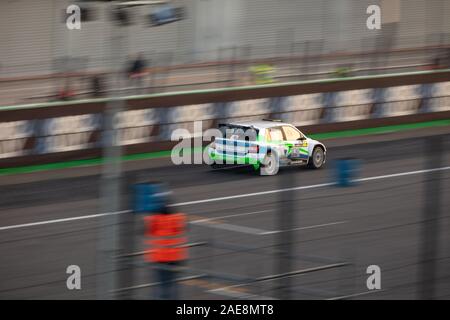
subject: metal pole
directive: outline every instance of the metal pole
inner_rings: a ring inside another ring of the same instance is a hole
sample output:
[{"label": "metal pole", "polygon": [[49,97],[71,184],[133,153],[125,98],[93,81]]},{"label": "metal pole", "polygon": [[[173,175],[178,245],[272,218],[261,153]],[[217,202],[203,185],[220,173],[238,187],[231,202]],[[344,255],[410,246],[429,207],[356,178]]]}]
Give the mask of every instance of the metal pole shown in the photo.
[{"label": "metal pole", "polygon": [[231,62],[229,72],[230,70],[228,86],[232,86],[234,85],[235,77],[235,62],[237,58],[237,48],[238,47],[234,46],[232,48],[232,60]]},{"label": "metal pole", "polygon": [[[134,274],[133,269],[135,256],[128,254],[135,252],[136,242],[135,244],[136,224],[137,220],[136,218],[136,214],[132,213],[128,213],[120,215],[119,245],[121,254],[118,258],[118,266],[121,271],[118,277],[118,284],[120,288],[124,288],[133,286]],[[132,186],[136,183],[137,179],[135,173],[124,174],[123,185],[124,203],[131,204],[133,197]],[[119,291],[117,297],[117,298],[122,300],[129,299],[133,299],[133,291]]]},{"label": "metal pole", "polygon": [[[127,37],[127,28],[121,27],[119,22],[112,20],[111,31],[111,39],[110,58],[113,71],[112,87],[110,99],[104,112],[103,123],[102,141],[103,145],[103,161],[100,191],[100,208],[102,213],[117,213],[121,208],[121,162],[122,148],[117,129],[114,124],[117,117],[120,112],[125,109],[124,101],[119,97],[120,81],[122,74],[122,68],[116,69],[123,64],[123,54],[122,49],[126,47],[124,43]],[[96,263],[96,268],[97,284],[96,289],[97,299],[115,299],[119,280],[117,273],[118,269],[116,257],[118,250],[119,218],[118,214],[110,214],[102,217],[99,223],[99,230]],[[111,11],[116,4],[112,2],[107,8]],[[149,3],[144,1],[138,5],[152,5],[157,3]],[[128,277],[124,281],[132,279]]]},{"label": "metal pole", "polygon": [[[420,283],[419,293],[422,300],[435,298],[436,262],[436,257],[438,250],[439,228],[440,205],[441,171],[431,171],[426,174],[425,185],[425,201],[423,215],[421,247],[420,257],[421,267],[419,285]],[[438,168],[442,166],[442,150],[443,142],[442,136],[435,136],[424,140],[427,157],[426,162],[427,169]]]},{"label": "metal pole", "polygon": [[[283,231],[279,233],[278,240],[278,246],[279,250],[278,253],[277,270],[276,274],[286,274],[292,270],[293,235],[292,228],[294,224],[294,192],[292,191],[281,193],[278,218],[279,230]],[[283,300],[291,299],[291,277],[281,277],[278,283],[279,298]],[[290,188],[294,186],[294,175],[287,173],[281,176],[280,181],[283,188]]]},{"label": "metal pole", "polygon": [[222,48],[220,45],[217,49],[217,58],[215,72],[216,70],[216,84],[215,86],[220,88],[223,84],[221,83],[222,77],[221,77],[222,59],[223,61],[222,52]]},{"label": "metal pole", "polygon": [[[113,71],[113,87],[111,91],[110,101],[107,105],[104,114],[102,138],[103,146],[103,160],[100,190],[100,207],[102,213],[112,213],[120,211],[121,185],[120,187],[121,169],[121,156],[122,152],[120,143],[116,129],[114,125],[114,121],[117,115],[123,108],[123,101],[117,96],[120,88],[120,79],[121,73]],[[97,256],[97,299],[115,299],[111,293],[117,286],[117,269],[115,256],[117,251],[118,225],[118,214],[112,214],[102,217],[99,226],[99,234]],[[111,28],[111,48],[110,52],[111,56],[112,67],[116,68],[122,63],[121,55],[122,41],[123,37],[122,32],[122,28],[113,22]]]}]

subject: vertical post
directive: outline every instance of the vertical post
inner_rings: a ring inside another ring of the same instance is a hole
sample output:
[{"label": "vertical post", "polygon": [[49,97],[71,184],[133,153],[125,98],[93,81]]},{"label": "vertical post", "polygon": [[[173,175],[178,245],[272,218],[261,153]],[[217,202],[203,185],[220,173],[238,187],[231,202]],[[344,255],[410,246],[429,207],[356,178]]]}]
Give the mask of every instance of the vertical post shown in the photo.
[{"label": "vertical post", "polygon": [[[52,68],[51,73],[54,74],[59,73],[56,62],[55,63],[56,43],[56,34],[55,36],[56,31],[54,25],[55,27],[56,21],[55,17],[56,7],[56,0],[52,0],[51,8],[52,12],[52,18],[51,23],[53,27],[52,26],[51,37],[51,58]],[[53,86],[57,89],[54,91],[58,90],[58,84],[59,80],[57,77],[53,77],[52,81],[52,86]],[[0,68],[1,70],[1,66],[0,64]]]},{"label": "vertical post", "polygon": [[[150,63],[149,65],[151,69],[150,82],[150,93],[156,93],[157,83],[157,78],[156,74],[158,71],[159,67],[157,63],[157,60],[155,56],[155,54],[153,51],[149,53],[151,58],[149,59]],[[156,64],[155,62],[156,60]]]},{"label": "vertical post", "polygon": [[311,61],[310,60],[311,42],[310,40],[306,40],[305,45],[305,54],[304,52],[305,59],[304,72],[305,80],[307,80],[309,79],[309,75],[308,74],[310,71],[310,65],[309,65]]},{"label": "vertical post", "polygon": [[[381,3],[381,7],[383,14],[381,34],[381,51],[379,56],[378,67],[388,66],[391,59],[392,51],[397,44],[398,30],[401,20],[401,0],[383,0]],[[382,72],[383,71],[378,71],[377,74]]]},{"label": "vertical post", "polygon": [[222,47],[219,46],[217,49],[217,58],[215,72],[216,70],[216,80],[215,78],[216,83],[215,87],[221,87],[222,85],[221,81],[222,79],[220,74],[221,70],[221,66],[223,58],[222,55]]},{"label": "vertical post", "polygon": [[120,146],[115,144],[115,131],[113,125],[113,118],[120,108],[120,102],[116,100],[111,102],[107,107],[104,117],[103,142],[104,140],[103,155],[103,161],[101,182],[100,203],[101,213],[109,213],[101,218],[99,225],[99,236],[97,258],[97,275],[98,279],[97,288],[97,299],[111,299],[110,293],[116,286],[116,269],[114,256],[116,252],[117,240],[117,226],[118,218],[116,213],[120,208],[120,176],[121,172],[120,161],[120,157],[121,153]]},{"label": "vertical post", "polygon": [[[114,123],[116,116],[123,108],[123,101],[117,97],[120,84],[120,72],[113,70],[113,88],[110,101],[107,105],[104,114],[102,138],[103,148],[103,160],[100,190],[100,203],[101,213],[109,213],[100,218],[99,227],[99,235],[97,253],[97,299],[113,299],[114,297],[111,293],[117,286],[117,269],[116,262],[114,257],[117,252],[118,217],[117,213],[120,209],[120,200],[121,192],[120,188],[121,170],[121,146]],[[122,33],[121,27],[113,23],[111,27],[111,55],[112,67],[116,69],[121,63]]]},{"label": "vertical post", "polygon": [[[280,211],[278,215],[278,229],[281,231],[278,235],[278,249],[277,270],[276,274],[283,274],[292,271],[293,232],[289,230],[292,229],[294,222],[294,191],[281,192],[280,199],[280,206],[279,204]],[[278,284],[279,298],[283,300],[291,299],[291,277],[281,277]],[[279,181],[281,182],[282,188],[292,188],[294,185],[294,176],[288,173],[287,174],[281,175]]]},{"label": "vertical post", "polygon": [[295,41],[291,42],[290,47],[289,66],[289,70],[290,74],[295,73],[293,70],[294,70],[294,64],[295,46]]},{"label": "vertical post", "polygon": [[[121,227],[119,231],[119,238],[120,254],[123,255],[135,252],[136,217],[135,213],[120,214],[119,221]],[[133,272],[134,256],[124,256],[118,259],[118,269],[122,271],[118,277],[118,282],[119,288],[124,288],[133,286],[134,274]],[[123,185],[124,203],[128,204],[128,208],[132,206],[132,200],[134,200],[134,195],[132,187],[136,182],[137,179],[135,173],[124,174]],[[116,297],[122,300],[129,299],[133,299],[133,290],[124,290]]]},{"label": "vertical post", "polygon": [[[436,262],[436,257],[438,250],[439,228],[440,205],[441,171],[431,171],[426,174],[424,190],[425,195],[423,213],[422,233],[420,259],[421,265],[419,286],[420,284],[420,299],[431,299],[435,298]],[[427,169],[432,169],[441,167],[442,163],[442,147],[443,145],[442,136],[434,136],[424,140],[425,144]]]},{"label": "vertical post", "polygon": [[443,27],[445,19],[444,17],[445,9],[445,4],[443,0],[430,0],[425,3],[426,25],[425,23],[426,46],[431,46],[433,47],[442,45],[442,36],[444,31],[442,27]]},{"label": "vertical post", "polygon": [[237,57],[237,48],[238,47],[234,46],[232,48],[232,60],[230,66],[230,72],[228,86],[232,86],[234,85],[235,77],[235,64]]},{"label": "vertical post", "polygon": [[[246,45],[245,54],[246,56],[239,60],[244,60],[247,62],[244,64],[245,68],[240,68],[241,70],[244,69],[245,74],[248,75],[249,73],[249,71],[253,65],[255,59],[257,59],[257,57],[254,58],[253,55],[254,51],[252,47],[252,45],[248,44],[250,45]],[[242,77],[243,76],[239,77],[242,78]]]},{"label": "vertical post", "polygon": [[304,42],[297,43],[300,45],[298,51],[301,56],[298,68],[299,68],[299,76],[298,80],[302,80],[304,79],[304,75],[306,72],[307,67],[306,66],[307,62],[306,53],[306,42],[302,41]]}]

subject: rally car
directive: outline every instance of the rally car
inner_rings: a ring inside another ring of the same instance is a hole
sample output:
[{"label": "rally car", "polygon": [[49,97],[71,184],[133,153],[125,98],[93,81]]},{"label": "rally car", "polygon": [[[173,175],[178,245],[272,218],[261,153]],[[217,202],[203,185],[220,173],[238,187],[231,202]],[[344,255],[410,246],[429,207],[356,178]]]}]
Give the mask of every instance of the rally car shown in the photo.
[{"label": "rally car", "polygon": [[324,164],[326,160],[326,148],[324,144],[318,141],[311,139],[306,136],[293,125],[276,120],[265,119],[260,121],[255,121],[219,124],[219,128],[222,134],[221,137],[217,137],[207,148],[208,159],[207,163],[214,168],[221,167],[227,165],[251,165],[263,175],[277,175],[280,166],[302,165],[306,165],[312,168],[317,169],[321,168]]}]

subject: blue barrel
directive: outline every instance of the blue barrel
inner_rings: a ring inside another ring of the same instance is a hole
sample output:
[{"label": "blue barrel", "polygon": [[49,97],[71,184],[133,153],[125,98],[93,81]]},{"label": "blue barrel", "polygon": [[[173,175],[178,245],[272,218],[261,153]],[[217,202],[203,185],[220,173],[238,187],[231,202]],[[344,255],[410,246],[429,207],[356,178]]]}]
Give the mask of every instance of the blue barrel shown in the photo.
[{"label": "blue barrel", "polygon": [[132,186],[134,195],[133,200],[133,211],[136,213],[160,213],[165,210],[168,203],[168,197],[169,193],[165,185],[161,183],[139,183]]},{"label": "blue barrel", "polygon": [[337,159],[335,167],[335,178],[337,186],[345,187],[354,185],[355,182],[353,180],[357,178],[359,171],[360,161],[357,159],[348,158],[346,159]]}]

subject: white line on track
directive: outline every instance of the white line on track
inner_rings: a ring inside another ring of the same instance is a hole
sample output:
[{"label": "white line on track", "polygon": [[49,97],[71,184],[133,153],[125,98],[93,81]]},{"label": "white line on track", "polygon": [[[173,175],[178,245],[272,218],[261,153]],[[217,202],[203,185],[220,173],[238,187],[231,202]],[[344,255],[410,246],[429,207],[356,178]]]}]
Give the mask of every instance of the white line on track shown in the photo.
[{"label": "white line on track", "polygon": [[252,212],[244,213],[229,215],[222,216],[209,218],[201,219],[190,221],[191,224],[195,224],[204,223],[212,221],[224,219],[228,218],[246,216],[251,215],[268,212],[273,211],[271,210],[263,210],[259,211],[256,211]]},{"label": "white line on track", "polygon": [[0,231],[12,229],[16,229],[21,228],[36,226],[50,224],[65,222],[80,220],[87,219],[97,218],[99,217],[108,216],[116,214],[121,214],[130,211],[126,210],[125,211],[121,211],[109,213],[104,213],[96,214],[66,218],[57,219],[53,220],[49,220],[37,222],[22,224],[8,226],[0,227]]},{"label": "white line on track", "polygon": [[295,231],[305,230],[318,228],[347,223],[347,221],[339,221],[335,222],[327,223],[324,224],[314,225],[283,230],[275,230],[271,231],[243,226],[225,223],[211,224],[206,224],[203,226],[219,229],[237,232],[261,236],[276,234],[284,232]]},{"label": "white line on track", "polygon": [[262,300],[278,300],[275,298],[266,296],[262,296],[250,293],[246,293],[234,291],[226,288],[220,288],[216,289],[208,290],[207,292],[232,298],[239,299],[243,299]]},{"label": "white line on track", "polygon": [[[304,186],[271,190],[244,194],[235,195],[215,198],[199,200],[177,203],[170,205],[171,207],[175,207],[214,202],[256,196],[279,193],[284,192],[291,191],[295,191],[308,189],[312,189],[330,186],[337,184],[331,181],[330,183],[326,183]],[[378,176],[363,178],[355,179],[351,181],[355,182],[361,182],[391,178],[403,176],[413,175],[430,172],[439,171],[449,170],[450,166],[444,167],[405,172]]]},{"label": "white line on track", "polygon": [[336,221],[338,222],[334,222],[316,225],[309,226],[303,227],[294,228],[286,230],[281,230],[267,231],[260,234],[261,235],[266,235],[275,234],[288,231],[295,231],[306,230],[311,229],[318,228],[335,225],[347,223],[349,221]]},{"label": "white line on track", "polygon": [[202,226],[207,227],[224,230],[236,232],[249,234],[254,235],[261,235],[268,231],[265,230],[249,227],[237,225],[225,223],[215,223],[213,224],[202,224]]},{"label": "white line on track", "polygon": [[352,298],[366,295],[370,294],[377,293],[385,291],[386,290],[378,289],[376,290],[367,291],[359,293],[358,293],[342,296],[335,297],[327,299],[325,300],[341,300],[348,299]]},{"label": "white line on track", "polygon": [[336,183],[322,183],[324,184],[319,184],[306,186],[302,186],[290,188],[279,189],[259,192],[243,194],[215,198],[185,202],[177,203],[170,205],[171,207],[175,207],[206,203],[241,198],[271,194],[284,192],[289,191],[295,191],[299,190],[319,188],[333,185]]},{"label": "white line on track", "polygon": [[405,176],[432,172],[449,170],[450,166],[445,167],[436,168],[413,171],[405,172],[393,174],[384,175],[357,179],[351,180],[354,182],[362,182],[375,180],[379,180],[383,179],[390,178]]},{"label": "white line on track", "polygon": [[[271,194],[279,193],[289,191],[294,191],[318,188],[335,185],[335,183],[321,183],[323,184],[318,184],[306,186],[302,186],[258,192],[222,197],[208,199],[177,203],[170,205],[172,207],[176,207],[213,202],[227,200]],[[86,219],[96,218],[111,215],[124,213],[130,211],[126,210],[125,211],[111,212],[74,217],[43,221],[30,223],[6,226],[0,227],[0,231],[36,226],[57,223],[67,222]],[[420,170],[384,175],[362,178],[352,180],[355,182],[361,182],[379,180],[404,176],[414,175],[424,173],[449,170],[450,166],[444,167]]]}]

